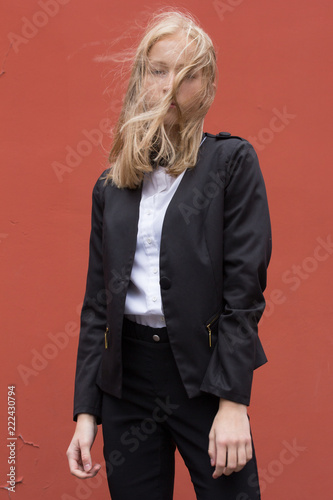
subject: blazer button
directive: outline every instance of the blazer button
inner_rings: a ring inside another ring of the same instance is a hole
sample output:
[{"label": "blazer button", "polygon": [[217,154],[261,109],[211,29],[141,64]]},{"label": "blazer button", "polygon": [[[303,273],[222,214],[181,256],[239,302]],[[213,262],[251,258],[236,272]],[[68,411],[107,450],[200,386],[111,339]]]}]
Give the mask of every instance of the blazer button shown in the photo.
[{"label": "blazer button", "polygon": [[217,135],[223,137],[228,137],[232,135],[228,132],[221,132]]},{"label": "blazer button", "polygon": [[171,287],[171,283],[170,279],[164,276],[163,275],[160,279],[160,285],[162,289],[166,290],[170,288]]}]

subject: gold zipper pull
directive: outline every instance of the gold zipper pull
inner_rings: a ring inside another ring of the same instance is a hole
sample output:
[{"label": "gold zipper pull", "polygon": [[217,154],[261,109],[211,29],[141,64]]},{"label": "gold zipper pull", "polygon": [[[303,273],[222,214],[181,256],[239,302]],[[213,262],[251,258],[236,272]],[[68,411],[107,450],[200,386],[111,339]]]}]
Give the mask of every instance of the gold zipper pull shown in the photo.
[{"label": "gold zipper pull", "polygon": [[208,324],[207,327],[209,335],[209,347],[210,347],[212,346],[211,339],[212,334],[210,326],[212,324]]},{"label": "gold zipper pull", "polygon": [[107,335],[109,330],[108,327],[107,327],[105,331],[105,349],[108,349],[108,344]]},{"label": "gold zipper pull", "polygon": [[212,347],[212,336],[211,325],[215,323],[215,321],[219,318],[219,314],[218,314],[212,319],[211,319],[210,323],[206,325],[206,327],[208,331],[209,337],[209,347]]}]

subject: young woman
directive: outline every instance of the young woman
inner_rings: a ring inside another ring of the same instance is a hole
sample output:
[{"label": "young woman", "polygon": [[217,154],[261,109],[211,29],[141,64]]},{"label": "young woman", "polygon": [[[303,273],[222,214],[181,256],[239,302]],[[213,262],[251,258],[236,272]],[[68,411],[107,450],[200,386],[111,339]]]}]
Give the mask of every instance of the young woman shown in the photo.
[{"label": "young woman", "polygon": [[198,500],[256,500],[260,498],[256,461],[247,410],[250,400],[253,370],[267,361],[257,334],[257,325],[265,305],[263,294],[271,251],[271,230],[265,188],[256,153],[247,140],[224,132],[214,135],[203,132],[204,118],[214,99],[216,88],[216,56],[211,40],[190,15],[169,11],[156,15],[148,26],[136,53],[110,156],[110,166],[98,179],[93,190],[90,248],[86,290],[82,309],[75,384],[74,409],[75,432],[67,453],[71,473],[80,478],[94,477],[101,465],[92,462],[90,451],[100,423],[102,427],[108,483],[112,500],[169,500],[173,498],[174,454],[176,446],[188,467]]}]

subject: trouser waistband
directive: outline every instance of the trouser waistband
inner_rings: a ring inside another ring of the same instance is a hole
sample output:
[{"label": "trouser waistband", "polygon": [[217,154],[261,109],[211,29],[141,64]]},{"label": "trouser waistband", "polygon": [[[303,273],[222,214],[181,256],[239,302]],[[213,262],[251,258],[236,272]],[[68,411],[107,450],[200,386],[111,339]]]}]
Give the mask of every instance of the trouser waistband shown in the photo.
[{"label": "trouser waistband", "polygon": [[155,328],[148,326],[139,324],[132,321],[124,317],[123,326],[123,336],[129,338],[133,338],[139,340],[146,341],[152,343],[164,343],[169,342],[169,340],[166,327],[159,328]]}]

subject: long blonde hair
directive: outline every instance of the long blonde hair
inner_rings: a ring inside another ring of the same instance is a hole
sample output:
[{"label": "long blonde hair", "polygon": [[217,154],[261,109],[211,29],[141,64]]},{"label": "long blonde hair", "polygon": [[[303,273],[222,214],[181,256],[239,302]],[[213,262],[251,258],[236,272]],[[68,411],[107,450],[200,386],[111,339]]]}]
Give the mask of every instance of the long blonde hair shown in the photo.
[{"label": "long blonde hair", "polygon": [[[155,14],[147,26],[145,32],[134,57],[127,89],[118,121],[116,125],[112,147],[108,159],[111,165],[105,177],[105,184],[111,181],[119,188],[136,188],[141,184],[144,174],[153,170],[152,162],[162,162],[170,175],[177,176],[186,169],[195,166],[202,137],[204,118],[215,97],[215,82],[217,74],[216,56],[214,47],[210,38],[199,26],[192,15],[175,10]],[[149,69],[149,51],[156,42],[167,36],[182,34],[186,37],[186,47],[191,46],[191,61],[177,73],[172,90],[155,106],[146,110],[143,83]],[[201,69],[203,86],[200,92],[200,102],[185,116],[178,108],[177,140],[170,141],[163,122],[171,101],[183,79],[190,73]]]}]

